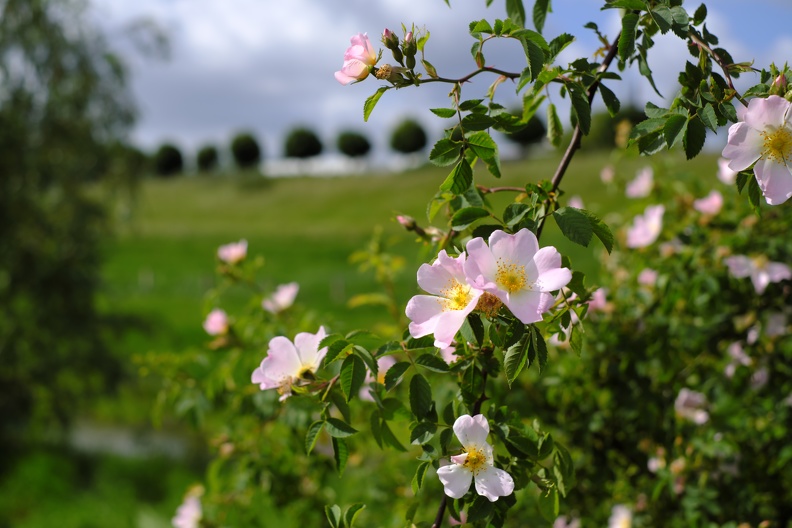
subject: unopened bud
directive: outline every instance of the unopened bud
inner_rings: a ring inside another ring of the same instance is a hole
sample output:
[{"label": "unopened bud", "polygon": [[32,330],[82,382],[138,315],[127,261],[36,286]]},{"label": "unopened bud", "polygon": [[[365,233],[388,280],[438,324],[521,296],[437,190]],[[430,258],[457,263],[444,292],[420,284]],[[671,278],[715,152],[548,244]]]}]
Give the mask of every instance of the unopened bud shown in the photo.
[{"label": "unopened bud", "polygon": [[783,90],[785,90],[787,85],[787,80],[784,74],[779,74],[775,79],[771,85],[775,88],[779,88]]},{"label": "unopened bud", "polygon": [[408,32],[405,37],[402,43],[402,49],[403,53],[408,59],[408,67],[414,68],[414,60],[412,66],[409,65],[409,58],[414,57],[417,52],[417,46],[412,32]]},{"label": "unopened bud", "polygon": [[389,50],[394,50],[398,49],[399,41],[398,37],[391,31],[385,27],[382,37],[382,41],[386,48],[391,49]]},{"label": "unopened bud", "polygon": [[397,215],[396,220],[404,227],[409,231],[414,230],[416,226],[416,222],[412,217],[405,215]]}]

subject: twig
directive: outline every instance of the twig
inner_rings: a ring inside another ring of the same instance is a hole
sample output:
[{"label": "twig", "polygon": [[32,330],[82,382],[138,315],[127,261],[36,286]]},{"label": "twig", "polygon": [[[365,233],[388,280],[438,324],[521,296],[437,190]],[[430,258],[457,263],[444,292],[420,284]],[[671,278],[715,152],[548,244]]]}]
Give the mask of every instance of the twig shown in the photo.
[{"label": "twig", "polygon": [[[572,137],[563,157],[561,160],[551,181],[552,185],[551,192],[555,192],[558,188],[568,168],[575,153],[580,147],[580,143],[582,136],[582,132],[579,121],[575,127]],[[619,38],[621,33],[619,33],[611,44],[605,57],[597,72],[601,74],[607,70],[615,57],[618,49]],[[587,95],[590,107],[600,82],[599,77],[587,88]],[[545,223],[544,219],[539,225],[537,231],[537,238],[540,238]]]},{"label": "twig", "polygon": [[520,77],[520,73],[509,72],[488,66],[485,66],[465,76],[458,79],[452,79],[440,77],[419,80],[421,85],[422,84],[433,82],[440,82],[457,84],[461,84],[468,81],[477,75],[486,72],[498,74],[511,79],[516,79]]},{"label": "twig", "polygon": [[693,31],[689,31],[688,35],[692,42],[702,49],[704,49],[721,68],[723,72],[730,89],[734,91],[736,97],[744,106],[748,106],[747,102],[742,97],[736,89],[728,70],[728,66],[722,58],[705,42]]},{"label": "twig", "polygon": [[489,188],[482,185],[477,185],[477,189],[483,194],[487,194],[501,192],[526,192],[525,188],[521,187],[510,187],[506,186],[502,187],[493,187]]}]

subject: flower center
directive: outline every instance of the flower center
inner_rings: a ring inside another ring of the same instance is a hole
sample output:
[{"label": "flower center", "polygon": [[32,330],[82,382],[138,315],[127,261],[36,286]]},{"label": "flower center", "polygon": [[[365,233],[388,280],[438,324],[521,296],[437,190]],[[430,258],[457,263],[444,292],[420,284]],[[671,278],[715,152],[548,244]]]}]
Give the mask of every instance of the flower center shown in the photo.
[{"label": "flower center", "polygon": [[762,157],[770,159],[778,163],[786,164],[792,157],[792,131],[783,126],[771,132],[761,132],[764,143],[764,149],[762,153]]},{"label": "flower center", "polygon": [[510,293],[516,292],[526,288],[527,282],[526,277],[525,266],[515,264],[511,262],[505,262],[498,258],[496,275],[495,279],[497,284],[504,290]]},{"label": "flower center", "polygon": [[475,475],[487,466],[487,458],[485,452],[476,447],[471,447],[467,449],[467,456],[464,463],[464,467],[470,471]]},{"label": "flower center", "polygon": [[495,317],[503,304],[499,298],[492,294],[485,292],[479,298],[476,309],[489,317]]},{"label": "flower center", "polygon": [[440,291],[444,298],[441,301],[443,307],[443,311],[454,311],[463,309],[470,303],[472,296],[470,291],[471,287],[468,285],[463,284],[453,278],[447,287]]}]

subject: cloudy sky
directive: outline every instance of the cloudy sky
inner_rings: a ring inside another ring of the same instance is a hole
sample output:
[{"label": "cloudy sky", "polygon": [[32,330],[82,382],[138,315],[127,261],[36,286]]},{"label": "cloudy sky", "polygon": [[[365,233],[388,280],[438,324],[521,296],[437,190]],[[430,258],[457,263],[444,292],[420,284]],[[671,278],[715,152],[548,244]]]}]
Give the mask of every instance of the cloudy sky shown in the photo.
[{"label": "cloudy sky", "polygon": [[[387,92],[366,124],[362,118],[363,102],[381,83],[373,78],[346,88],[335,81],[332,73],[339,69],[351,35],[366,31],[377,46],[383,27],[399,30],[401,24],[424,26],[432,34],[426,49],[427,59],[446,77],[461,76],[476,69],[468,50],[473,42],[466,29],[470,20],[504,18],[503,0],[495,0],[488,10],[484,0],[451,0],[451,9],[441,0],[135,0],[94,0],[92,14],[109,36],[113,45],[126,53],[132,76],[132,89],[141,114],[132,139],[143,148],[152,149],[165,140],[179,144],[189,155],[206,142],[225,147],[234,131],[253,130],[262,141],[266,158],[280,158],[286,133],[298,125],[308,125],[319,133],[330,151],[340,130],[355,129],[373,138],[377,150],[386,151],[388,132],[405,116],[416,117],[432,134],[439,134],[444,122],[427,111],[431,107],[448,106],[449,85],[438,84]],[[709,0],[708,27],[739,62],[754,60],[758,66],[792,61],[792,2],[785,0]],[[581,26],[592,20],[610,37],[618,32],[618,11],[599,11],[600,0],[555,0],[543,34],[549,39],[565,31],[579,37],[562,55],[561,63],[583,56],[590,57],[598,45],[592,33]],[[679,39],[672,36],[659,38],[649,61],[662,94],[673,96],[676,74],[690,56]],[[169,58],[155,58],[133,50],[129,29],[144,22],[156,25],[169,38]],[[489,65],[520,72],[526,61],[514,40],[491,47],[486,56]],[[627,73],[623,84],[613,89],[625,100],[659,99],[640,77]],[[495,77],[480,76],[463,90],[464,97],[481,96]],[[507,83],[499,88],[503,104],[516,104],[517,96]],[[699,2],[689,2],[688,9],[693,11]]]}]

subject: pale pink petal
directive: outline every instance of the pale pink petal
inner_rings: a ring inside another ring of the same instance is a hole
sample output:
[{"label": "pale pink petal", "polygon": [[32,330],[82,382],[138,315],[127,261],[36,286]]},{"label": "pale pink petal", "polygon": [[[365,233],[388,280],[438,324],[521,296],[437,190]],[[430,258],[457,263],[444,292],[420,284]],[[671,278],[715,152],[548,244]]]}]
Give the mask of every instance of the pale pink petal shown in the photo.
[{"label": "pale pink petal", "polygon": [[523,290],[509,295],[504,302],[515,317],[525,324],[529,324],[540,321],[544,312],[553,304],[554,300],[551,294],[536,291]]},{"label": "pale pink petal", "polygon": [[717,175],[719,180],[723,183],[727,185],[732,185],[735,183],[737,176],[737,172],[729,168],[730,161],[727,159],[722,157],[718,159],[718,171]]},{"label": "pale pink petal", "polygon": [[464,266],[465,273],[468,283],[476,288],[492,292],[498,288],[493,281],[497,271],[497,264],[494,255],[481,237],[469,240],[466,246],[467,256]]},{"label": "pale pink petal", "polygon": [[336,80],[343,85],[348,85],[358,80],[345,74],[341,71],[337,71],[333,74]]},{"label": "pale pink petal", "polygon": [[725,258],[724,261],[733,277],[740,278],[748,277],[753,272],[754,268],[753,262],[749,257],[742,255],[736,255]]},{"label": "pale pink petal", "polygon": [[764,98],[755,97],[750,100],[748,106],[747,110],[744,115],[745,122],[750,126],[756,129],[763,129],[767,127],[777,128],[783,126],[790,107],[790,102],[781,97],[774,95]]},{"label": "pale pink petal", "polygon": [[535,283],[534,289],[543,292],[549,292],[557,290],[567,285],[572,280],[572,272],[567,268],[555,268],[543,272],[537,279]]},{"label": "pale pink petal", "polygon": [[461,444],[465,447],[470,446],[477,446],[482,447],[487,444],[486,439],[489,433],[489,426],[486,417],[480,414],[472,417],[469,415],[463,415],[457,418],[453,426],[454,431]]},{"label": "pale pink petal", "polygon": [[504,470],[492,466],[488,466],[475,475],[475,487],[478,494],[486,497],[489,501],[494,502],[500,497],[510,495],[514,489],[514,482],[511,476]]},{"label": "pale pink petal", "polygon": [[783,280],[787,280],[792,278],[792,269],[788,266],[782,263],[775,262],[771,262],[766,265],[766,270],[768,277],[771,282],[778,282]]},{"label": "pale pink petal", "polygon": [[464,323],[468,314],[475,308],[475,300],[468,310],[456,310],[444,312],[438,316],[434,334],[435,339],[434,346],[441,349],[450,346],[459,330]]},{"label": "pale pink petal", "polygon": [[712,190],[707,197],[701,199],[695,200],[693,205],[696,210],[706,215],[715,215],[719,213],[723,205],[723,198],[720,192],[716,190]]},{"label": "pale pink petal", "polygon": [[503,260],[515,263],[527,264],[533,261],[534,257],[539,250],[538,241],[535,235],[529,230],[524,228],[517,233],[513,235],[508,234],[500,230],[494,231],[489,238],[489,246],[493,255],[496,260],[502,258]]},{"label": "pale pink petal", "polygon": [[462,466],[455,464],[440,467],[437,471],[437,475],[444,487],[445,494],[450,497],[457,499],[462,498],[467,492],[473,479],[472,473]]},{"label": "pale pink petal", "polygon": [[757,269],[752,272],[751,276],[751,280],[754,286],[756,292],[761,295],[765,290],[771,281],[768,274],[765,269]]},{"label": "pale pink petal", "polygon": [[762,191],[767,203],[771,205],[776,205],[786,202],[792,195],[792,167],[782,164],[777,163],[769,159],[763,159],[758,162],[754,170],[757,181]]},{"label": "pale pink petal", "polygon": [[436,261],[432,265],[424,263],[419,268],[417,275],[417,281],[419,286],[425,291],[434,295],[442,295],[443,290],[447,289],[451,281],[456,280],[465,284],[463,266],[465,259],[464,253],[460,255],[459,260],[448,257],[445,250],[441,250]]},{"label": "pale pink petal", "polygon": [[412,321],[409,326],[410,335],[415,338],[422,337],[433,333],[437,325],[437,318],[443,311],[443,300],[437,296],[420,295],[416,295],[409,300],[406,307],[405,312],[408,318]]},{"label": "pale pink petal", "polygon": [[562,260],[560,253],[556,249],[555,247],[548,246],[538,250],[533,257],[534,262],[535,262],[538,274],[540,275],[547,271],[560,268]]},{"label": "pale pink petal", "polygon": [[299,333],[295,336],[294,345],[296,352],[303,367],[309,367],[312,371],[316,370],[327,351],[326,348],[319,350],[319,344],[327,335],[324,327],[320,327],[316,334],[304,333]]},{"label": "pale pink petal", "polygon": [[261,366],[254,370],[251,377],[251,382],[255,384],[259,384],[261,390],[265,390],[270,389],[277,388],[281,385],[280,381],[276,381],[268,377],[264,369],[264,364],[263,361]]},{"label": "pale pink petal", "polygon": [[278,336],[270,340],[268,353],[262,362],[260,368],[263,372],[264,376],[274,381],[278,382],[291,377],[297,377],[302,369],[302,365],[297,350],[292,342],[282,336]]},{"label": "pale pink petal", "polygon": [[651,167],[645,167],[637,174],[636,178],[626,185],[626,196],[632,198],[640,198],[648,196],[650,194],[653,187],[653,171]]},{"label": "pale pink petal", "polygon": [[729,159],[728,168],[734,171],[738,171],[745,170],[760,158],[763,142],[760,132],[743,122],[739,122],[730,127],[728,135],[728,142],[722,153],[723,157]]}]

